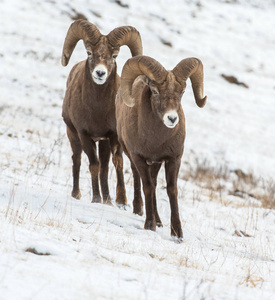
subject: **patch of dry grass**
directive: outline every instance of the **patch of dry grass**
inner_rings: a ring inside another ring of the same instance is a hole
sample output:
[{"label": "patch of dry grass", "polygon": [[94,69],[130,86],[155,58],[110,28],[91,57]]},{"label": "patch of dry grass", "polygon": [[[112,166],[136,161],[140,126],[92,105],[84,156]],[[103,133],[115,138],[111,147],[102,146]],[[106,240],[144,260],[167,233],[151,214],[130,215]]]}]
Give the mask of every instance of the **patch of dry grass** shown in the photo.
[{"label": "patch of dry grass", "polygon": [[203,189],[207,190],[211,200],[218,199],[222,202],[224,202],[223,195],[232,195],[250,201],[246,202],[251,206],[251,200],[258,200],[263,208],[275,209],[275,182],[270,179],[266,179],[256,176],[252,171],[245,173],[242,169],[230,170],[226,164],[219,164],[215,166],[212,164],[206,158],[202,159],[195,158],[195,164],[186,163],[186,165],[181,176],[183,180],[194,182]]}]

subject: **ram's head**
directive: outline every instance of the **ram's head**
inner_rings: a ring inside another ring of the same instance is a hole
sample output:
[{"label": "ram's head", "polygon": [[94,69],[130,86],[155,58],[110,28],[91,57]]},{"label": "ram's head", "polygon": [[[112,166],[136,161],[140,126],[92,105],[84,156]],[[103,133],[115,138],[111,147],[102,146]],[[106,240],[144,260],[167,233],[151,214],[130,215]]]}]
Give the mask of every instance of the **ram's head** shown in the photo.
[{"label": "ram's head", "polygon": [[181,106],[181,99],[186,87],[186,82],[189,77],[191,80],[193,91],[196,102],[199,107],[203,107],[205,105],[207,97],[203,97],[203,66],[200,60],[196,58],[191,58],[183,59],[173,70],[168,71],[158,62],[152,58],[147,56],[138,56],[128,60],[124,66],[122,71],[121,82],[121,94],[124,102],[127,106],[131,107],[135,105],[135,100],[132,94],[132,87],[135,80],[139,75],[145,75],[145,81],[149,88],[151,105],[153,112],[159,116],[159,117],[168,128],[174,128],[177,124],[179,120],[178,112]]},{"label": "ram's head", "polygon": [[128,26],[124,26],[116,28],[107,35],[102,35],[95,25],[85,20],[77,20],[70,26],[65,39],[62,56],[62,65],[66,66],[76,45],[79,40],[83,40],[87,52],[90,71],[93,81],[97,84],[101,85],[105,83],[114,69],[116,72],[116,58],[119,52],[121,46],[126,45],[128,46],[131,52],[132,56],[142,55],[142,43],[139,32],[134,27]]}]

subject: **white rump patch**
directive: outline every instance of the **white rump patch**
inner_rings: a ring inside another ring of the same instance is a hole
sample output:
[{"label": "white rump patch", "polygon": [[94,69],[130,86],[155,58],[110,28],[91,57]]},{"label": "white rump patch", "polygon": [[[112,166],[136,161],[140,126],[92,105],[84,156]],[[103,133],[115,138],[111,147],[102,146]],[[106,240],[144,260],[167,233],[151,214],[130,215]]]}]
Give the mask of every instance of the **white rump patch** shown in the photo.
[{"label": "white rump patch", "polygon": [[164,114],[163,119],[164,124],[169,128],[173,128],[177,125],[179,121],[179,117],[177,112],[173,110],[172,111],[168,111],[168,112]]},{"label": "white rump patch", "polygon": [[108,72],[107,68],[102,64],[98,64],[94,69],[92,73],[92,77],[94,82],[99,85],[101,85],[105,83],[107,78]]}]

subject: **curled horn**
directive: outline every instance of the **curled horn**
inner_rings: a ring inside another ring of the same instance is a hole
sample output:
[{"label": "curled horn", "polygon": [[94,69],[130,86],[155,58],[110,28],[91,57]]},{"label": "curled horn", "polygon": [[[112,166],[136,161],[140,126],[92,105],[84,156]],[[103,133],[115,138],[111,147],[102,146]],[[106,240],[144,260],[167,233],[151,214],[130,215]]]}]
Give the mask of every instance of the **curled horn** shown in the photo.
[{"label": "curled horn", "polygon": [[204,106],[206,102],[207,96],[203,97],[203,65],[201,61],[199,59],[195,58],[186,58],[188,59],[184,59],[178,63],[176,67],[172,70],[176,78],[179,83],[184,82],[186,82],[188,78],[190,78],[194,95],[196,102],[196,103],[199,107],[203,107]]},{"label": "curled horn", "polygon": [[145,75],[151,80],[155,81],[159,84],[162,84],[166,80],[167,74],[166,70],[159,62],[152,58],[147,56],[138,56],[128,59],[123,68],[121,76],[121,93],[123,100],[126,105],[130,107],[134,106],[135,102],[134,98],[132,96],[132,86],[135,79],[140,75]]},{"label": "curled horn", "polygon": [[114,47],[120,47],[124,45],[128,46],[131,52],[132,56],[142,55],[143,54],[141,37],[140,36],[139,32],[133,27],[129,26],[124,26],[113,29],[107,36],[109,43]]},{"label": "curled horn", "polygon": [[68,30],[64,43],[62,55],[62,65],[65,66],[68,64],[69,60],[74,49],[76,45],[79,40],[89,41],[93,46],[96,45],[102,35],[101,34],[97,27],[93,24],[85,20],[78,20],[71,24],[71,25]]}]

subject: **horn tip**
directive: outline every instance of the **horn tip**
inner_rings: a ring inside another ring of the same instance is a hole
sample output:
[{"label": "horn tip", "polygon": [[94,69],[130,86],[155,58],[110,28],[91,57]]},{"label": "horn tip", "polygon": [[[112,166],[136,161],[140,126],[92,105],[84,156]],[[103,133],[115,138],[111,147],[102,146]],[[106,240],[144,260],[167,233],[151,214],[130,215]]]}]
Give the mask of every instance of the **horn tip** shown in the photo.
[{"label": "horn tip", "polygon": [[205,106],[207,98],[207,96],[203,97],[205,98],[200,99],[199,98],[196,102],[199,107],[202,108]]},{"label": "horn tip", "polygon": [[64,56],[63,54],[61,61],[62,66],[65,66],[63,67],[67,66],[69,60],[68,59],[65,54]]}]

